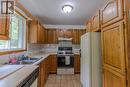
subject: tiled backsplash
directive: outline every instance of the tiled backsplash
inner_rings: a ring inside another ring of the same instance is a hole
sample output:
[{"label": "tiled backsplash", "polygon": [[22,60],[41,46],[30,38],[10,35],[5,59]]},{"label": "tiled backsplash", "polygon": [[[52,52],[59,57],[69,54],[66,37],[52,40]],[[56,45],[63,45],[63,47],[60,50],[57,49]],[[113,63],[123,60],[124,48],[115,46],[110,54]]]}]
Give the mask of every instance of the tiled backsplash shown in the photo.
[{"label": "tiled backsplash", "polygon": [[[42,51],[42,52],[49,53],[57,53],[58,48],[58,44],[28,44],[28,52],[32,52],[34,55]],[[9,55],[11,54],[6,54],[8,55],[1,55],[0,58],[0,65],[4,63],[9,61]],[[73,45],[73,52],[78,53],[80,48],[80,46],[78,45]],[[21,52],[19,53],[14,54],[17,56],[25,54],[27,52]]]},{"label": "tiled backsplash", "polygon": [[[9,58],[10,54],[6,54],[8,55],[1,55],[0,58],[0,65],[5,64],[3,63],[9,62]],[[25,54],[27,52],[19,52],[21,53],[16,53],[15,56],[19,56]]]},{"label": "tiled backsplash", "polygon": [[[36,53],[40,51],[46,52],[50,52],[57,53],[58,48],[58,44],[28,44],[28,51],[31,52]],[[81,45],[72,45],[73,47],[73,52],[77,52],[75,53],[79,52],[80,46]]]}]

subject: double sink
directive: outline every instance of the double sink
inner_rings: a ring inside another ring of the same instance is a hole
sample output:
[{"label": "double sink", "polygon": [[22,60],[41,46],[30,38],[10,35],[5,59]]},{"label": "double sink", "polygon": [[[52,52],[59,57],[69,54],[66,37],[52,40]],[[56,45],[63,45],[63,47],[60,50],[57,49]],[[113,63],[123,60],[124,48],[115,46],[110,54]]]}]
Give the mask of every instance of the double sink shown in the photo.
[{"label": "double sink", "polygon": [[38,61],[39,60],[41,59],[39,58],[26,58],[21,60],[20,60],[14,63],[8,63],[8,65],[19,65],[32,64]]}]

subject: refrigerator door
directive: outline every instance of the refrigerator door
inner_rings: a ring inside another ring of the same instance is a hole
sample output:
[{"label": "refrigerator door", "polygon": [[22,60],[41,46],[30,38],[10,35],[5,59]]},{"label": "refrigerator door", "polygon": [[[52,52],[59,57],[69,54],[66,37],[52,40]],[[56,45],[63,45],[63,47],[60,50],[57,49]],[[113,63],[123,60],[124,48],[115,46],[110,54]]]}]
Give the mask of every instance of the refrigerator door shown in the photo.
[{"label": "refrigerator door", "polygon": [[91,55],[92,66],[91,64],[92,68],[92,86],[90,87],[102,87],[102,66],[101,51],[101,34],[98,32],[94,32],[92,33],[91,34],[91,51],[92,57]]},{"label": "refrigerator door", "polygon": [[91,33],[87,33],[82,36],[81,37],[81,69],[80,74],[81,72],[80,76],[81,74],[80,79],[81,83],[83,87],[91,87],[91,59],[90,61],[91,55],[91,48],[90,43],[91,45],[90,41],[91,43],[90,39],[91,41],[90,37],[91,39]]}]

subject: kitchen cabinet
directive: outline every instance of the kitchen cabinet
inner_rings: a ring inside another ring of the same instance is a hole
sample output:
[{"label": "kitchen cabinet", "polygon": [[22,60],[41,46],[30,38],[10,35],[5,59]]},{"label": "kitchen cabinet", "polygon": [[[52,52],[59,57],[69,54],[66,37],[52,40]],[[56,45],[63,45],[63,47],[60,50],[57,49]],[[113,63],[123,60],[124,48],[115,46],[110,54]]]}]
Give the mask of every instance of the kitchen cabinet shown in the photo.
[{"label": "kitchen cabinet", "polygon": [[58,29],[57,32],[59,37],[69,38],[73,37],[71,35],[71,32],[72,34],[71,29]]},{"label": "kitchen cabinet", "polygon": [[54,74],[58,73],[57,72],[57,56],[55,55],[50,55],[49,60],[49,73]]},{"label": "kitchen cabinet", "polygon": [[127,24],[129,25],[125,27],[127,27],[126,31],[127,29],[126,35],[127,33],[126,38],[127,38],[126,42],[127,42],[126,48],[127,52],[126,50],[127,56],[125,57],[127,57],[126,61],[127,67],[127,80],[128,86],[126,87],[130,87],[130,59],[129,61],[130,57],[130,54],[129,56],[130,53],[129,54],[130,51],[130,0],[125,0],[125,5],[127,10],[126,11],[126,15],[128,16],[124,17],[127,19],[124,19],[128,22],[126,22],[126,26]]},{"label": "kitchen cabinet", "polygon": [[75,44],[80,44],[80,39],[82,35],[86,33],[86,30],[84,29],[74,29],[72,32],[72,43]]},{"label": "kitchen cabinet", "polygon": [[29,36],[29,43],[36,43],[40,44],[44,43],[44,38],[45,40],[44,33],[44,27],[36,20],[34,20],[30,22]]},{"label": "kitchen cabinet", "polygon": [[128,80],[127,79],[129,78],[126,78],[128,73],[127,72],[127,58],[126,54],[127,54],[126,40],[127,40],[126,38],[128,31],[126,27],[125,14],[124,1],[126,0],[110,0],[105,6],[102,10],[101,8],[101,24],[102,30],[101,28],[102,38],[102,43],[103,61],[103,87],[127,87]]},{"label": "kitchen cabinet", "polygon": [[39,65],[39,77],[38,84],[39,82],[38,87],[44,87],[49,74],[49,58],[46,58],[46,59],[42,61]]},{"label": "kitchen cabinet", "polygon": [[124,18],[124,11],[125,13],[124,8],[124,0],[109,0],[109,1],[105,6],[102,10],[101,8],[101,16],[102,20],[101,24],[102,22],[102,27],[109,25],[118,21],[119,21]]},{"label": "kitchen cabinet", "polygon": [[75,55],[74,58],[74,70],[75,74],[80,73],[80,55]]},{"label": "kitchen cabinet", "polygon": [[45,38],[44,37],[44,28],[39,22],[38,27],[38,43],[44,43]]},{"label": "kitchen cabinet", "polygon": [[81,35],[82,35],[86,32],[85,29],[71,29],[67,30],[61,29],[45,29],[45,43],[48,44],[57,44],[58,42],[58,37],[71,38],[72,38],[72,43],[75,44],[80,44],[80,39]]},{"label": "kitchen cabinet", "polygon": [[104,85],[103,87],[126,87],[126,77],[125,76],[118,73],[112,70],[108,69],[104,69],[103,73],[104,71],[103,75],[104,74],[103,76],[104,80],[103,84],[104,82],[103,86]]},{"label": "kitchen cabinet", "polygon": [[58,43],[58,39],[57,30],[55,29],[45,29],[45,43],[50,44],[54,44]]},{"label": "kitchen cabinet", "polygon": [[86,32],[91,32],[92,28],[92,22],[90,18],[87,22],[86,27]]},{"label": "kitchen cabinet", "polygon": [[103,43],[103,59],[104,57],[103,61],[103,65],[112,69],[122,74],[126,73],[125,72],[125,67],[126,69],[125,65],[126,67],[125,62],[124,43],[124,31],[125,29],[123,27],[123,22],[118,22],[114,24],[103,29],[102,33],[103,39],[102,37]]},{"label": "kitchen cabinet", "polygon": [[9,38],[9,20],[10,22],[9,17],[0,17],[0,40],[8,40]]},{"label": "kitchen cabinet", "polygon": [[93,32],[100,31],[101,31],[100,20],[100,12],[99,10],[96,14],[96,16],[95,14],[92,18],[92,30]]},{"label": "kitchen cabinet", "polygon": [[118,22],[104,28],[103,27],[102,34],[102,40],[103,52],[102,50],[103,54],[103,66],[104,68],[103,70],[104,74],[103,72],[104,87],[126,87],[126,64],[125,47],[125,41],[124,37],[126,36],[124,34],[125,30],[124,23],[125,22],[121,21],[119,22]]}]

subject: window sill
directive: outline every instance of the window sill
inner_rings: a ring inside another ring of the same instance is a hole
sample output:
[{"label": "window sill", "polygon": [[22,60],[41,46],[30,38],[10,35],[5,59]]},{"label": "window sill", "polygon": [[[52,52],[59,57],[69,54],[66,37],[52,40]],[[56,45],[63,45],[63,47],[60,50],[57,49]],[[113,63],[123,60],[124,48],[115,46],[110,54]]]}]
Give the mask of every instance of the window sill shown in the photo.
[{"label": "window sill", "polygon": [[2,52],[3,51],[0,51],[0,55],[2,55],[14,53],[22,52],[27,51],[26,49],[22,49],[20,50],[9,50],[11,51],[7,50]]}]

